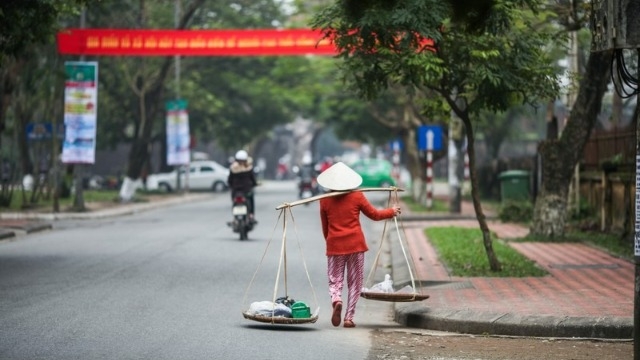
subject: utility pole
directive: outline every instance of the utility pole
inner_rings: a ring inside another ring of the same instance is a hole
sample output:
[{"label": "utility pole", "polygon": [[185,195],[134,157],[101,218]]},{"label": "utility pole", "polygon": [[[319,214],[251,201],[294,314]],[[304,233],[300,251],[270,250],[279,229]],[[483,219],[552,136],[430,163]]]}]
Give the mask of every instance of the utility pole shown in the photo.
[{"label": "utility pole", "polygon": [[[54,115],[52,118],[52,141],[51,154],[52,182],[53,192],[52,190],[53,198],[52,211],[55,213],[59,212],[59,186],[60,166],[58,165],[59,159],[59,145],[57,137],[58,137],[58,125],[56,117],[56,113],[55,109],[56,105],[52,105],[54,106]],[[51,88],[51,98],[55,99],[55,88],[53,85]]]}]

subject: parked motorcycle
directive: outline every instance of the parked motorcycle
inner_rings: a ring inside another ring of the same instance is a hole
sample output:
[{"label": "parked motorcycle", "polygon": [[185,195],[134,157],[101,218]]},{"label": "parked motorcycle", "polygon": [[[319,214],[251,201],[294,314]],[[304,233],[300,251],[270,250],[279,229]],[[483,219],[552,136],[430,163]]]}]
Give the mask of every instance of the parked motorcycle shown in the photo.
[{"label": "parked motorcycle", "polygon": [[233,232],[239,233],[240,240],[248,240],[248,232],[251,231],[256,223],[254,219],[250,215],[252,212],[251,205],[247,196],[247,194],[240,192],[235,192],[233,196],[232,212],[233,216],[233,220],[227,224],[232,228]]}]

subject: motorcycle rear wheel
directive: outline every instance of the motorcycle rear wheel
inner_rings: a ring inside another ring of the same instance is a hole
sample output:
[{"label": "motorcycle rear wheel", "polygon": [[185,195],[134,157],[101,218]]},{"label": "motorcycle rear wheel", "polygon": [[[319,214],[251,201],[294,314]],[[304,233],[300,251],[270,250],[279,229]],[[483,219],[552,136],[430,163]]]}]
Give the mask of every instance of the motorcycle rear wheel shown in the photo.
[{"label": "motorcycle rear wheel", "polygon": [[241,240],[247,240],[248,238],[248,232],[247,228],[245,224],[241,224],[239,229],[240,239]]}]

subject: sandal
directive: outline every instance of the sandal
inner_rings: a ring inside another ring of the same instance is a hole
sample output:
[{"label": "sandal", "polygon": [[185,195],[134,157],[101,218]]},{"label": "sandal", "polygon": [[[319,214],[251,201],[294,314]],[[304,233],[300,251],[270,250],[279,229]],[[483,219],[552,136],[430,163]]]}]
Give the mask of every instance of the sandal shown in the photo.
[{"label": "sandal", "polygon": [[354,328],[356,326],[354,322],[351,320],[345,320],[344,323],[344,327],[347,328]]},{"label": "sandal", "polygon": [[340,301],[335,301],[333,304],[333,311],[331,319],[332,325],[336,327],[340,325],[341,319],[342,302]]}]

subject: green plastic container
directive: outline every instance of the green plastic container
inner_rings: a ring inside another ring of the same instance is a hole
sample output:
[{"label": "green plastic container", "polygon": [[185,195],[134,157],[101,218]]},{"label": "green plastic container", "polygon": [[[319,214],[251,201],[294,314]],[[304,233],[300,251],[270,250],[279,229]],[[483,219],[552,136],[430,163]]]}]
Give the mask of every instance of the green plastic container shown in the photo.
[{"label": "green plastic container", "polygon": [[500,173],[498,177],[501,183],[501,199],[503,202],[507,200],[525,201],[530,199],[530,174],[528,171],[518,170],[511,170]]},{"label": "green plastic container", "polygon": [[301,302],[295,302],[291,307],[292,313],[292,317],[295,318],[309,318],[311,317],[310,308],[305,303]]}]

